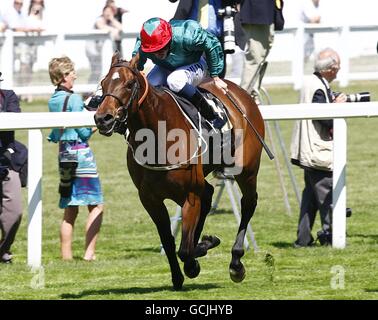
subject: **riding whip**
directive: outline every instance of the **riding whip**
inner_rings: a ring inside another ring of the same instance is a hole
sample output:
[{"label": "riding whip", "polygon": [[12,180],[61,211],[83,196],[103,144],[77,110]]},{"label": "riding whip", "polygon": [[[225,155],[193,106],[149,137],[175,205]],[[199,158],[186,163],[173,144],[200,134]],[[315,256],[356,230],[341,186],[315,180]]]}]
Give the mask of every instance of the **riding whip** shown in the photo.
[{"label": "riding whip", "polygon": [[237,104],[232,96],[227,92],[226,91],[226,95],[232,103],[237,110],[241,113],[243,117],[247,122],[254,132],[259,141],[262,145],[267,154],[271,161],[272,160],[274,159],[274,155],[273,154],[270,150],[268,146],[266,144],[264,140],[253,125],[246,115],[240,108]]}]

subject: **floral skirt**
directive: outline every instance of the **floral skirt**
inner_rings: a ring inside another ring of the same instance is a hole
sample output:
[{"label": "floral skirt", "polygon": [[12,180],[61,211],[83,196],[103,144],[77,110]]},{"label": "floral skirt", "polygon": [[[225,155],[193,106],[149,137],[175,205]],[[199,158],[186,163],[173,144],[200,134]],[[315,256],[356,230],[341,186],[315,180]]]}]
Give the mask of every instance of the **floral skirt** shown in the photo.
[{"label": "floral skirt", "polygon": [[63,209],[69,206],[82,206],[102,204],[104,201],[100,181],[97,170],[96,162],[92,151],[86,143],[73,143],[63,142],[61,145],[61,149],[69,151],[71,153],[77,153],[78,159],[78,164],[72,186],[72,192],[70,197],[60,197],[59,207]]}]

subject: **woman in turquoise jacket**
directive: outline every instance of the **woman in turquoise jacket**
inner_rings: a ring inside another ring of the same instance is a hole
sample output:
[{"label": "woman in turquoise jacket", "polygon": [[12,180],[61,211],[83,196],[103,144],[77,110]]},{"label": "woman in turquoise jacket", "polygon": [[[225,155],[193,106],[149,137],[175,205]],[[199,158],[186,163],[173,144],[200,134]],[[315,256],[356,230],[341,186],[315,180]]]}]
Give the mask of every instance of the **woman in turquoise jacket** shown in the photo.
[{"label": "woman in turquoise jacket", "polygon": [[[64,209],[64,216],[60,231],[61,241],[61,252],[63,260],[71,260],[73,256],[72,253],[72,240],[74,225],[79,210],[79,206],[86,205],[88,209],[89,213],[86,225],[86,239],[84,259],[90,261],[95,259],[95,251],[96,241],[101,227],[103,211],[103,196],[94,156],[88,144],[88,141],[94,131],[92,128],[74,128],[58,129],[53,128],[47,140],[55,143],[59,143],[60,167],[60,175],[61,179],[59,188],[60,196],[59,208]],[[53,58],[49,64],[49,72],[52,83],[57,87],[48,104],[50,112],[84,112],[84,103],[80,95],[75,94],[72,90],[76,75],[73,63],[68,57]],[[76,158],[78,162],[68,162],[76,165],[73,167],[66,164],[63,168],[62,161],[72,157]]]},{"label": "woman in turquoise jacket", "polygon": [[155,65],[148,75],[148,79],[151,84],[155,86],[163,85],[168,87],[175,92],[191,101],[204,117],[216,128],[221,128],[224,123],[222,119],[218,118],[206,100],[196,88],[206,76],[211,75],[215,85],[223,91],[227,91],[227,84],[219,78],[224,66],[222,45],[215,35],[203,29],[199,23],[193,20],[172,20],[168,22],[160,18],[151,18],[144,23],[133,52],[133,56],[139,53],[140,57],[138,69],[143,70],[147,59],[150,59]]}]

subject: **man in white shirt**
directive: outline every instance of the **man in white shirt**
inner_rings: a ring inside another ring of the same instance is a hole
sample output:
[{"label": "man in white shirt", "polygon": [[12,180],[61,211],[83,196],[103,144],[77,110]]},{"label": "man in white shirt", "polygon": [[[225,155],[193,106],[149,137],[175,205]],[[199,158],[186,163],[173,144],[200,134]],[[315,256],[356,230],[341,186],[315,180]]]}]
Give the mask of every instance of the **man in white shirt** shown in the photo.
[{"label": "man in white shirt", "polygon": [[13,5],[13,7],[8,10],[4,15],[4,20],[9,29],[16,31],[22,32],[27,31],[27,19],[25,15],[23,14],[22,10],[23,4],[23,0],[14,0]]}]

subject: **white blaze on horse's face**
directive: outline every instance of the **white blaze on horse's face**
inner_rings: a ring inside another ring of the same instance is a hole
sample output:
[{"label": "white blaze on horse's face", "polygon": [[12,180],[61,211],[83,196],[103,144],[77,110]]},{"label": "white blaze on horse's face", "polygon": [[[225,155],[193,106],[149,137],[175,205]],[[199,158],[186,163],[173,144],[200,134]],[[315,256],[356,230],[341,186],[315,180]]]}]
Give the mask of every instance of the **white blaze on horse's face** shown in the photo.
[{"label": "white blaze on horse's face", "polygon": [[115,80],[120,79],[120,76],[118,72],[114,72],[112,76],[112,80]]}]

